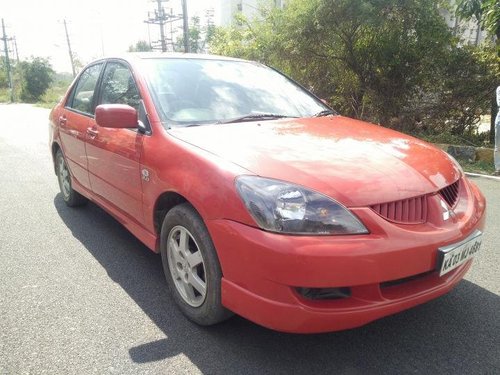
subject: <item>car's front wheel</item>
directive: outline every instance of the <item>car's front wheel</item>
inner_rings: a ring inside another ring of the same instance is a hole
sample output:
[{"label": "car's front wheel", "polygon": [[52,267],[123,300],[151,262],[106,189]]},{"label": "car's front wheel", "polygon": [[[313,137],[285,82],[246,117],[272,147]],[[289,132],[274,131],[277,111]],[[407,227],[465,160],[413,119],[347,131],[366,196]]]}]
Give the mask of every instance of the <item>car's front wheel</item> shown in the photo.
[{"label": "car's front wheel", "polygon": [[191,205],[184,203],[173,208],[168,212],[164,220],[161,231],[161,252],[163,267],[170,293],[181,311],[191,320],[200,325],[213,325],[229,318],[232,314],[221,305],[221,282],[222,274],[216,251],[202,219]]},{"label": "car's front wheel", "polygon": [[60,189],[63,199],[67,206],[72,207],[79,206],[83,205],[87,203],[87,199],[80,194],[72,188],[71,178],[69,170],[64,157],[60,149],[56,151],[55,161],[56,171],[58,179]]}]

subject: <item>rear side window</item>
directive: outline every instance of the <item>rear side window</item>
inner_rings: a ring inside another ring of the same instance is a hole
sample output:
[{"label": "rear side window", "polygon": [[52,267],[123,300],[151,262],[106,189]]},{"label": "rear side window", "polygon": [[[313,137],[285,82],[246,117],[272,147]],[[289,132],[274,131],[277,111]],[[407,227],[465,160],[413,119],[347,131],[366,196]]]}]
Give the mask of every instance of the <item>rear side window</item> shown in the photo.
[{"label": "rear side window", "polygon": [[93,102],[95,89],[103,64],[99,63],[88,67],[81,75],[76,85],[73,93],[71,97],[70,103],[68,103],[68,107],[81,112],[92,115],[94,112]]},{"label": "rear side window", "polygon": [[140,102],[140,97],[138,89],[131,72],[128,67],[118,62],[109,62],[106,66],[103,76],[101,88],[101,95],[99,104],[126,104],[138,110]]}]

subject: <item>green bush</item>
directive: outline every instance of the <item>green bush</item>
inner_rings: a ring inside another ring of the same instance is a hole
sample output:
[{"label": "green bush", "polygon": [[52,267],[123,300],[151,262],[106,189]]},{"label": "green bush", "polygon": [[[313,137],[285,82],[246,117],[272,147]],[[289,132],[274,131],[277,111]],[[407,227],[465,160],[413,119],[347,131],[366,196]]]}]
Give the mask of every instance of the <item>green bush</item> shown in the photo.
[{"label": "green bush", "polygon": [[36,57],[29,61],[19,62],[22,79],[21,94],[21,100],[28,102],[37,102],[46,92],[53,80],[53,76],[54,72],[48,60],[40,57]]}]

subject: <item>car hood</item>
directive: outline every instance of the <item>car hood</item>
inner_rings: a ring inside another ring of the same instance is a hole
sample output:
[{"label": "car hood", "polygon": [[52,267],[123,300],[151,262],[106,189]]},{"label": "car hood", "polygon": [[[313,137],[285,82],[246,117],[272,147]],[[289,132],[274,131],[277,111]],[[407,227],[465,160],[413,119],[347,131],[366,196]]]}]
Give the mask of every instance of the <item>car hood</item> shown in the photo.
[{"label": "car hood", "polygon": [[350,207],[363,206],[393,201],[435,192],[457,180],[461,173],[455,162],[442,151],[425,142],[379,126],[339,116],[226,124],[170,129],[169,133],[176,137],[244,168],[252,174],[291,182],[320,192],[337,200]]}]

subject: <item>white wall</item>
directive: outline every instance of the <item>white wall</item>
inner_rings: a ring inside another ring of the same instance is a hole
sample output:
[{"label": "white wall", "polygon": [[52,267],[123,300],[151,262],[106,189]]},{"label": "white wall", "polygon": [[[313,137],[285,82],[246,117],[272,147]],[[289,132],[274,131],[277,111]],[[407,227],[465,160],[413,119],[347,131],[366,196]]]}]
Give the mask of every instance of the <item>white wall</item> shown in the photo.
[{"label": "white wall", "polygon": [[452,11],[443,9],[440,12],[446,21],[449,27],[455,30],[456,34],[461,37],[464,43],[471,44],[479,44],[485,40],[488,36],[487,32],[483,31],[473,17],[473,19],[466,22],[458,19],[455,15],[454,10],[455,9],[454,0],[449,0],[452,7],[451,10]]},{"label": "white wall", "polygon": [[258,10],[260,5],[270,3],[280,7],[283,7],[285,0],[220,0],[221,26],[228,26],[234,22],[234,17],[240,10],[243,15],[249,19],[255,18],[259,12]]}]

